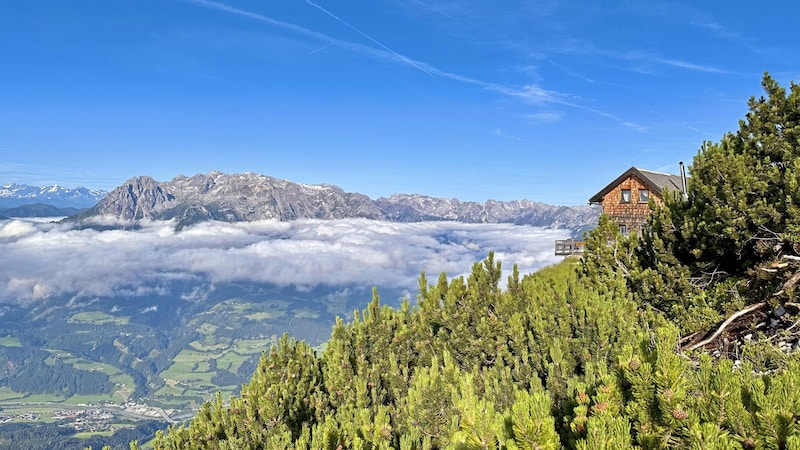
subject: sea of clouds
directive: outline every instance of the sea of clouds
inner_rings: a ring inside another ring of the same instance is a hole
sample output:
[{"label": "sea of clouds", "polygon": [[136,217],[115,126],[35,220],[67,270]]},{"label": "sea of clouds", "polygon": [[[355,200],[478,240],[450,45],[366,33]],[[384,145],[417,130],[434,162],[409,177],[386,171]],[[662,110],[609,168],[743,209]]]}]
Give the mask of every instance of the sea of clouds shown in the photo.
[{"label": "sea of clouds", "polygon": [[172,282],[189,283],[255,282],[309,289],[319,285],[340,286],[363,285],[416,290],[419,274],[424,271],[432,283],[442,271],[451,277],[469,273],[473,264],[493,251],[507,274],[515,263],[524,275],[561,260],[553,254],[554,240],[569,238],[569,231],[505,224],[470,224],[447,222],[398,223],[355,219],[328,221],[317,220],[242,222],[238,223],[204,222],[176,232],[173,222],[143,221],[136,230],[110,230],[84,229],[68,224],[46,223],[15,219],[0,221],[0,303],[28,303],[65,295],[74,299],[157,294]]}]

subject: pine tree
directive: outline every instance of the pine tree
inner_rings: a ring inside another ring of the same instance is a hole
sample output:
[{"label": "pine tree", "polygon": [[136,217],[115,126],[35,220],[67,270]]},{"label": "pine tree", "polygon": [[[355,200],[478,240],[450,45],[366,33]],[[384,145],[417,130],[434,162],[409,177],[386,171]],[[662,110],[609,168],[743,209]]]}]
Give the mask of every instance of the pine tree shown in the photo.
[{"label": "pine tree", "polygon": [[793,258],[800,252],[800,110],[800,86],[792,82],[789,93],[766,73],[761,83],[767,96],[749,99],[748,112],[736,132],[727,133],[718,143],[705,142],[692,163],[688,184],[688,200],[675,193],[664,196],[664,208],[657,208],[650,221],[651,236],[645,238],[639,260],[643,268],[639,284],[644,286],[644,297],[682,323],[687,329],[698,329],[713,322],[733,304],[754,303],[766,300],[791,298],[800,275]]},{"label": "pine tree", "polygon": [[518,390],[515,401],[511,408],[511,424],[513,439],[519,449],[524,450],[558,450],[560,446],[560,439],[555,429],[555,419],[551,413],[551,400],[549,394],[541,390],[530,394],[528,391]]}]

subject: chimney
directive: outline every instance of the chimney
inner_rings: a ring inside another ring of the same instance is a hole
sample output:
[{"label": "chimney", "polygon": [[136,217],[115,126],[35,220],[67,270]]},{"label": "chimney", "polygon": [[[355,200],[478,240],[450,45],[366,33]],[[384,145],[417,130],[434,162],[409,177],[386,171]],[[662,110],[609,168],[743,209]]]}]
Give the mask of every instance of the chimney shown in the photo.
[{"label": "chimney", "polygon": [[688,200],[688,193],[686,173],[685,166],[682,160],[679,163],[680,168],[681,184],[682,193],[684,200]]}]

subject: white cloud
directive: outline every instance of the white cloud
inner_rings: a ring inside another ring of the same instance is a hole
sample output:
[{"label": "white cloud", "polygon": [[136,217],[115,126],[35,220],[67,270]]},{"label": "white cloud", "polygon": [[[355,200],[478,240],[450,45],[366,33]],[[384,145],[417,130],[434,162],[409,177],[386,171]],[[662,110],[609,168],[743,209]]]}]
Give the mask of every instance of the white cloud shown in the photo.
[{"label": "white cloud", "polygon": [[687,62],[686,61],[663,58],[656,58],[656,62],[667,65],[684,69],[700,71],[704,72],[717,73],[728,73],[727,71],[711,66],[704,65]]},{"label": "white cloud", "polygon": [[397,223],[353,219],[334,221],[303,220],[292,222],[267,221],[244,223],[205,222],[175,233],[173,222],[149,222],[137,230],[109,230],[73,229],[68,225],[36,224],[12,220],[0,224],[0,303],[27,302],[64,295],[77,299],[118,296],[164,295],[173,282],[187,286],[181,297],[188,301],[202,301],[215,283],[236,282],[268,283],[305,289],[320,285],[344,288],[354,285],[414,289],[421,271],[433,278],[443,271],[452,277],[468,273],[473,263],[482,259],[493,249],[508,271],[515,262],[524,274],[558,261],[552,254],[553,240],[568,237],[568,231],[502,224],[467,224],[447,222]]},{"label": "white cloud", "polygon": [[0,240],[10,240],[34,234],[37,232],[36,228],[33,223],[27,221],[15,220],[8,221],[0,226]]},{"label": "white cloud", "polygon": [[558,111],[556,112],[545,112],[529,114],[524,116],[525,118],[534,122],[550,123],[554,123],[560,121],[564,116],[563,112]]},{"label": "white cloud", "polygon": [[497,137],[514,140],[521,141],[523,141],[523,139],[519,137],[505,133],[503,130],[499,129],[495,129],[492,134]]}]

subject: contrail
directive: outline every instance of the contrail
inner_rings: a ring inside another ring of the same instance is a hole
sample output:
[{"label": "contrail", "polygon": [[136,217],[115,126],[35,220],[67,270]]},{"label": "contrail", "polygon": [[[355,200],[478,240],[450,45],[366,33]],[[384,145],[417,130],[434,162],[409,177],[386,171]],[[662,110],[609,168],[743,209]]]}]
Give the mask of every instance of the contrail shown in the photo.
[{"label": "contrail", "polygon": [[334,39],[326,35],[302,27],[291,23],[284,22],[259,14],[254,13],[211,0],[183,0],[183,1],[207,8],[225,12],[231,14],[242,16],[271,26],[288,30],[296,33],[327,42],[333,43]]},{"label": "contrail", "polygon": [[306,54],[307,56],[318,52],[326,49],[334,45],[334,43],[329,43],[329,44],[311,51]]},{"label": "contrail", "polygon": [[518,88],[486,81],[443,70],[425,63],[412,60],[398,53],[340,18],[311,0],[306,0],[308,4],[316,8],[364,37],[379,47],[336,39],[330,36],[290,23],[279,21],[263,15],[240,9],[212,0],[181,0],[195,5],[245,17],[268,25],[288,30],[329,44],[307,54],[313,54],[330,46],[335,45],[376,58],[386,59],[407,64],[432,77],[439,77],[475,86],[502,94],[506,96],[521,98],[536,104],[558,104],[573,108],[582,109],[617,122],[622,125],[641,131],[647,131],[647,128],[633,122],[625,121],[618,117],[600,110],[580,105],[569,101],[570,95],[558,92],[544,89],[537,85],[529,85]]},{"label": "contrail", "polygon": [[323,12],[369,40],[408,64],[414,67],[430,76],[434,76],[432,73],[410,59],[396,52],[382,43],[353,26],[319,5],[309,0],[305,0],[308,4],[317,8]]}]

